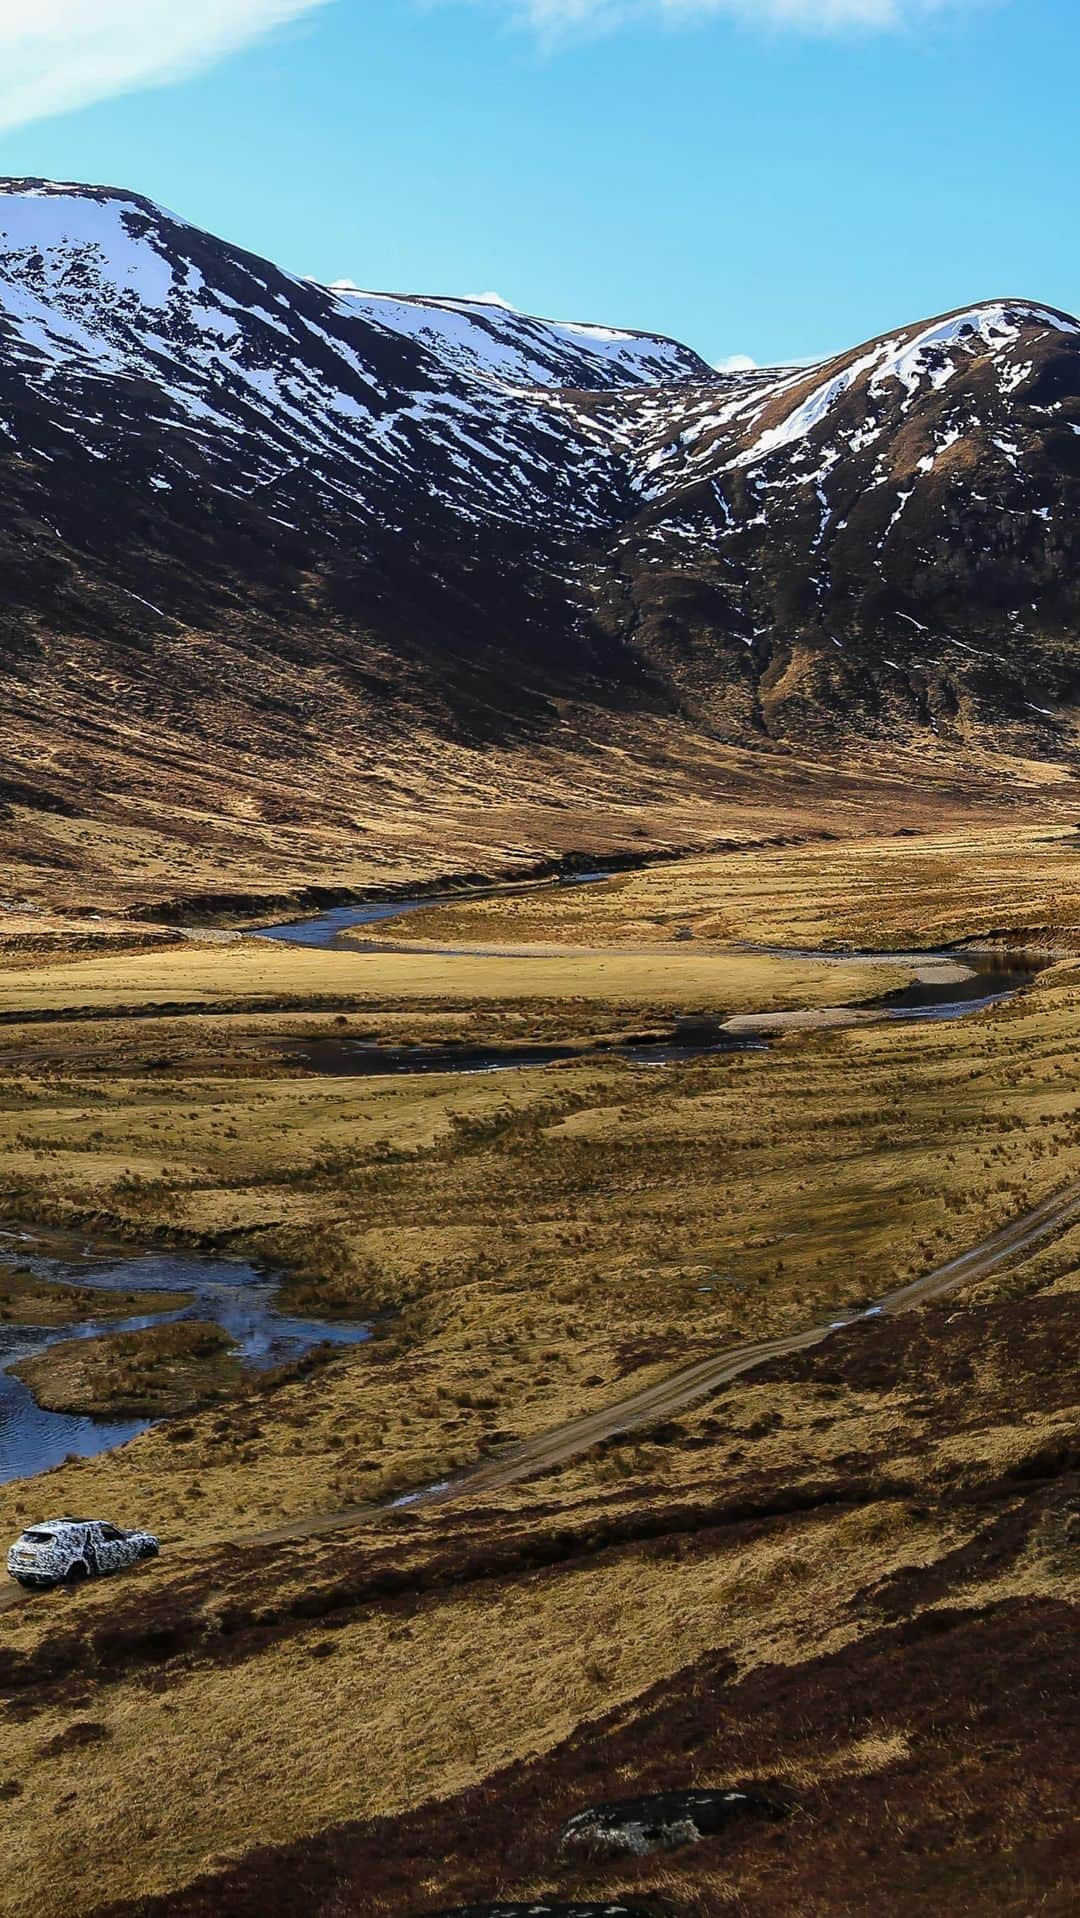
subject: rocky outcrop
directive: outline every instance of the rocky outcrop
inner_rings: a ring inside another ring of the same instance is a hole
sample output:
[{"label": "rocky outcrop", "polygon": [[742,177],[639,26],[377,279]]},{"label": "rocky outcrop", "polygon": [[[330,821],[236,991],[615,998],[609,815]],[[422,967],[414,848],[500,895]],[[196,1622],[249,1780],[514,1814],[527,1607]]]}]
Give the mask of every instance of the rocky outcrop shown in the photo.
[{"label": "rocky outcrop", "polygon": [[671,1850],[719,1835],[731,1825],[752,1818],[777,1818],[784,1812],[778,1800],[757,1790],[675,1790],[603,1804],[588,1809],[570,1820],[562,1833],[562,1853],[599,1859],[622,1855],[645,1856],[656,1851]]}]

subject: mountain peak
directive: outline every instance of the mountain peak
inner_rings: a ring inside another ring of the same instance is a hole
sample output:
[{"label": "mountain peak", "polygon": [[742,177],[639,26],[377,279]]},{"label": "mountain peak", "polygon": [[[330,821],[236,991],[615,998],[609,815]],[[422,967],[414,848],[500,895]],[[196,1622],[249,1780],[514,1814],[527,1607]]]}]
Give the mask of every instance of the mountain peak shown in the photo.
[{"label": "mountain peak", "polygon": [[[330,698],[345,729],[381,724],[395,703],[454,738],[500,740],[566,701],[664,711],[729,742],[981,739],[992,735],[1028,757],[1062,738],[1056,714],[1072,695],[1072,636],[1080,619],[1080,323],[1032,300],[990,300],[906,325],[816,365],[719,371],[662,334],[533,317],[490,301],[317,285],[116,189],[9,180],[0,193],[0,456],[8,519],[1,535],[9,655],[109,660],[103,680],[153,708],[180,676],[204,723],[226,679],[238,734],[266,742],[262,700],[301,712]],[[177,666],[176,633],[201,635]]]}]

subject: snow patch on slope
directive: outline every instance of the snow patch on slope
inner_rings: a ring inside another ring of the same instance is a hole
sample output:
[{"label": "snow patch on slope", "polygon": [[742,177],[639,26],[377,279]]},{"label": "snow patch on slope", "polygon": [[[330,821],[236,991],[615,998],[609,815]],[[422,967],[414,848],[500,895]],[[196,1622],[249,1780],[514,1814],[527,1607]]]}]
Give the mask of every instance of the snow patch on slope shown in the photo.
[{"label": "snow patch on slope", "polygon": [[559,386],[601,390],[624,385],[703,378],[708,370],[696,354],[673,340],[577,322],[544,320],[524,315],[502,303],[370,292],[341,281],[328,288],[344,311],[382,329],[417,339],[456,367],[516,386]]},{"label": "snow patch on slope", "polygon": [[[902,408],[907,413],[925,390],[940,391],[961,371],[966,361],[988,354],[999,355],[1016,345],[1032,322],[1070,335],[1080,334],[1080,326],[1068,317],[1044,308],[998,302],[960,312],[910,333],[877,342],[808,395],[786,418],[766,431],[730,463],[735,467],[749,467],[766,459],[772,453],[805,438],[821,425],[866,372],[871,374],[866,391],[872,400],[885,396],[890,382],[901,384],[907,395]],[[1013,391],[1015,380],[1012,364],[1005,364],[1000,375],[1003,391]]]}]

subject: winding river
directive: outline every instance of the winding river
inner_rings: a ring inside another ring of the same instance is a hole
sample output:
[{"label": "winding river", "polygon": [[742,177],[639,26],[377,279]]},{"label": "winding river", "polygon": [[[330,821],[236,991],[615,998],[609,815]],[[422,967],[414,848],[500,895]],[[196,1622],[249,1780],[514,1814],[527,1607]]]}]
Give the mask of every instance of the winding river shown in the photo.
[{"label": "winding river", "polygon": [[[826,966],[851,962],[910,966],[913,976],[909,985],[853,1006],[817,1010],[813,1013],[745,1013],[729,1019],[677,1021],[669,1034],[643,1034],[616,1044],[392,1047],[337,1036],[283,1043],[282,1054],[315,1073],[355,1076],[451,1072],[485,1072],[551,1065],[570,1059],[620,1057],[638,1065],[668,1065],[711,1054],[759,1049],[768,1037],[791,1025],[840,1026],[869,1020],[931,1022],[960,1018],[1008,1000],[1031,983],[1050,961],[1045,954],[962,947],[921,951],[837,951],[763,946],[746,949],[767,957],[796,959]],[[323,950],[430,953],[431,946],[364,942],[348,936],[360,929],[469,897],[460,892],[337,907],[317,915],[252,929],[252,936]],[[456,957],[540,957],[535,949],[452,947],[438,946],[439,956],[451,961]],[[596,870],[541,883],[549,888],[601,883],[616,875]],[[512,887],[485,889],[484,898],[526,890]]]},{"label": "winding river", "polygon": [[[560,876],[555,879],[514,885],[486,887],[474,892],[431,893],[417,897],[340,906],[317,914],[252,928],[251,935],[287,943],[324,949],[337,947],[344,935],[362,926],[381,923],[440,905],[462,903],[472,897],[491,898],[602,883],[614,877],[610,870],[594,870]],[[350,940],[346,950],[363,950],[363,946]]]},{"label": "winding river", "polygon": [[[0,1262],[19,1264],[39,1278],[106,1290],[122,1289],[161,1294],[160,1311],[121,1319],[102,1317],[50,1328],[0,1321],[0,1482],[40,1474],[71,1456],[90,1456],[110,1450],[148,1427],[149,1418],[103,1419],[45,1411],[8,1367],[64,1339],[89,1338],[184,1318],[215,1322],[235,1341],[236,1355],[252,1369],[265,1369],[299,1357],[321,1344],[355,1345],[370,1335],[362,1324],[291,1317],[275,1309],[276,1277],[241,1260],[164,1251],[105,1251],[70,1234],[11,1230],[0,1234]],[[670,1035],[643,1034],[615,1045],[388,1048],[342,1037],[299,1041],[284,1054],[311,1071],[328,1073],[477,1072],[544,1066],[577,1057],[620,1057],[638,1065],[664,1065],[706,1055],[759,1048],[797,1014],[742,1015],[729,1021],[677,1022]],[[836,1008],[836,1024],[868,1019],[901,1021],[956,1019],[1006,1000],[1031,982],[1047,960],[1034,955],[968,950],[916,953],[833,954],[774,948],[761,951],[829,964],[856,957],[875,962],[909,962],[917,975],[908,986],[853,1008]],[[441,902],[431,896],[338,907],[310,918],[258,928],[256,936],[314,948],[334,947],[357,928],[407,916]],[[562,885],[599,883],[613,875],[588,871],[552,883]],[[191,1301],[170,1309],[169,1296],[189,1294]]]}]

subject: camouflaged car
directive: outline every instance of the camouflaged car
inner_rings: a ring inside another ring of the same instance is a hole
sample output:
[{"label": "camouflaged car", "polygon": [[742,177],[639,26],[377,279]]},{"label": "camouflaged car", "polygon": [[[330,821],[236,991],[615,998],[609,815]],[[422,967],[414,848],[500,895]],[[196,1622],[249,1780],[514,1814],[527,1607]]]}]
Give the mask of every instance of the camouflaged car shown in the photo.
[{"label": "camouflaged car", "polygon": [[41,1522],[25,1530],[10,1548],[7,1560],[8,1573],[24,1587],[42,1589],[119,1571],[158,1554],[159,1542],[154,1534],[140,1530],[124,1530],[104,1521],[66,1517]]}]

